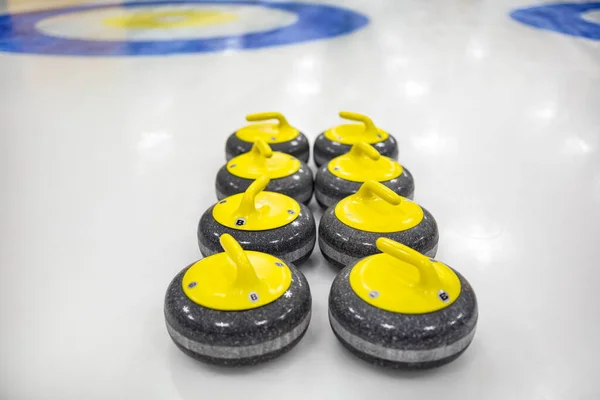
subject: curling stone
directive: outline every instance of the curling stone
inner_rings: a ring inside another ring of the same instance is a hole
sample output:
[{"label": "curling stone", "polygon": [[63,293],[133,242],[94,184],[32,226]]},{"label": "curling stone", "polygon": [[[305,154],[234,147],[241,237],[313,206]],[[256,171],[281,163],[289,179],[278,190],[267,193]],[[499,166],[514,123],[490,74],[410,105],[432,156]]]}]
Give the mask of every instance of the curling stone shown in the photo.
[{"label": "curling stone", "polygon": [[412,201],[400,196],[384,185],[374,181],[366,181],[356,193],[341,200],[334,206],[329,207],[324,213],[319,224],[319,247],[325,258],[334,265],[341,268],[356,263],[359,259],[378,253],[375,243],[378,237],[385,237],[395,240],[431,257],[435,256],[437,249],[439,235],[436,221],[428,211]]},{"label": "curling stone", "polygon": [[329,297],[329,319],[333,331],[342,344],[354,354],[376,365],[408,369],[420,369],[436,367],[452,361],[461,355],[468,347],[474,337],[478,316],[478,309],[475,293],[466,279],[447,265],[429,258],[395,241],[380,237],[375,244],[382,253],[367,257],[343,269],[334,280]]},{"label": "curling stone", "polygon": [[226,142],[226,159],[229,160],[236,156],[250,151],[254,143],[258,140],[262,140],[266,142],[271,146],[273,150],[292,155],[304,162],[307,163],[309,159],[310,147],[309,142],[306,136],[295,128],[290,125],[286,119],[281,113],[273,112],[260,113],[247,115],[246,120],[250,122],[256,122],[274,119],[278,120],[278,123],[270,123],[252,124],[242,128],[230,135]]},{"label": "curling stone", "polygon": [[364,124],[343,124],[332,128],[320,134],[317,138],[314,144],[313,154],[315,163],[319,167],[334,158],[344,154],[350,151],[351,146],[359,142],[365,142],[372,145],[382,155],[396,160],[398,156],[398,148],[396,139],[384,130],[376,127],[371,119],[364,115],[356,113],[343,111],[339,113],[341,118],[361,122]]},{"label": "curling stone", "polygon": [[235,366],[255,364],[277,357],[290,349],[300,341],[308,327],[311,315],[311,294],[305,276],[291,264],[265,253],[244,250],[232,236],[225,234],[220,237],[220,243],[225,251],[205,258],[187,267],[173,279],[166,293],[164,310],[167,330],[175,344],[185,353],[199,360],[216,364]]},{"label": "curling stone", "polygon": [[262,176],[252,183],[244,193],[235,194],[220,201],[208,209],[202,216],[200,220],[197,233],[200,250],[204,257],[221,251],[219,237],[226,233],[231,235],[247,250],[263,252],[286,260],[293,263],[300,263],[308,259],[314,248],[316,240],[316,227],[313,215],[307,206],[288,196],[279,193],[264,191],[270,181],[267,176]]},{"label": "curling stone", "polygon": [[273,152],[269,145],[263,140],[257,140],[253,145],[251,151],[235,157],[219,170],[216,180],[216,193],[219,200],[234,194],[244,192],[254,180],[264,175],[268,176],[271,180],[266,190],[284,194],[293,198],[297,201],[308,204],[312,198],[313,188],[313,177],[312,172],[306,164],[293,156],[280,152]]},{"label": "curling stone", "polygon": [[396,193],[412,200],[414,192],[414,181],[411,173],[396,161],[381,155],[375,148],[365,142],[360,142],[353,145],[349,152],[330,161],[318,169],[315,182],[315,196],[319,204],[324,208],[329,207],[346,197],[357,192],[361,185],[368,180],[378,181]]}]

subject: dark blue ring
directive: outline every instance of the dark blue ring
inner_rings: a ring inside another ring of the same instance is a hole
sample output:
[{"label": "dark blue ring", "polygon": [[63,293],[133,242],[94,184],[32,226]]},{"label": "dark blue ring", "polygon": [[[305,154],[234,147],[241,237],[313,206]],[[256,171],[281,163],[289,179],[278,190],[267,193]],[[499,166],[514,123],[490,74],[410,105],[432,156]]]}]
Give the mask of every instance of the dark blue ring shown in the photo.
[{"label": "dark blue ring", "polygon": [[[359,13],[343,8],[333,6],[291,2],[277,3],[258,1],[174,0],[164,1],[130,2],[121,4],[89,5],[14,14],[0,15],[0,51],[19,53],[90,56],[142,56],[193,53],[218,52],[227,49],[254,49],[323,39],[350,33],[365,26],[369,21],[367,17]],[[36,24],[46,18],[77,12],[118,7],[149,7],[159,5],[191,4],[241,5],[258,6],[272,9],[276,9],[295,13],[299,17],[296,22],[288,26],[270,30],[239,35],[216,37],[201,39],[183,39],[164,41],[99,41],[53,37],[42,34],[36,28]]]},{"label": "dark blue ring", "polygon": [[553,31],[573,36],[581,37],[594,40],[600,40],[600,24],[594,23],[586,20],[582,18],[582,14],[596,9],[600,9],[600,2],[592,2],[588,3],[561,3],[518,9],[511,12],[510,16],[517,21],[536,28]]}]

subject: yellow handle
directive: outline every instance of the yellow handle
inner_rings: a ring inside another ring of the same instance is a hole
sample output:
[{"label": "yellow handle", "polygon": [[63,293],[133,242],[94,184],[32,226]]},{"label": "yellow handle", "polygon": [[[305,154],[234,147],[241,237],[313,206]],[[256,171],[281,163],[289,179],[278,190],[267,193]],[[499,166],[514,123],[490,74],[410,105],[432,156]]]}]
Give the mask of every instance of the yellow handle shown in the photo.
[{"label": "yellow handle", "polygon": [[432,263],[428,257],[407,246],[387,238],[378,238],[376,241],[377,248],[382,252],[416,267],[419,272],[420,278],[418,284],[424,288],[432,291],[436,291],[439,288],[440,282],[439,278]]},{"label": "yellow handle", "polygon": [[264,112],[260,113],[250,114],[246,116],[246,120],[250,122],[256,122],[270,120],[274,119],[278,120],[280,130],[283,129],[292,129],[291,125],[290,125],[285,117],[281,113],[277,112]]},{"label": "yellow handle", "polygon": [[236,241],[234,237],[228,234],[224,234],[220,236],[220,243],[227,255],[229,257],[236,267],[237,274],[235,282],[236,286],[247,287],[255,284],[258,280],[256,273],[241,245]]},{"label": "yellow handle", "polygon": [[365,132],[372,132],[377,133],[377,128],[369,117],[365,115],[357,113],[345,111],[341,111],[339,114],[340,118],[361,122],[365,125]]},{"label": "yellow handle", "polygon": [[365,200],[371,199],[374,197],[378,197],[390,204],[396,206],[400,205],[402,201],[402,197],[389,188],[382,184],[373,180],[369,180],[362,184],[356,194],[358,196]]},{"label": "yellow handle", "polygon": [[238,211],[238,215],[246,216],[257,211],[255,205],[255,199],[258,193],[262,191],[266,188],[270,181],[269,177],[267,175],[263,175],[254,181],[245,191],[239,206]]},{"label": "yellow handle", "polygon": [[273,152],[271,148],[265,141],[261,140],[257,140],[253,145],[251,150],[252,154],[253,154],[258,157],[270,158],[273,156]]},{"label": "yellow handle", "polygon": [[352,157],[360,158],[365,156],[369,158],[374,161],[379,160],[381,156],[379,152],[372,146],[365,142],[359,142],[354,144],[349,152]]}]

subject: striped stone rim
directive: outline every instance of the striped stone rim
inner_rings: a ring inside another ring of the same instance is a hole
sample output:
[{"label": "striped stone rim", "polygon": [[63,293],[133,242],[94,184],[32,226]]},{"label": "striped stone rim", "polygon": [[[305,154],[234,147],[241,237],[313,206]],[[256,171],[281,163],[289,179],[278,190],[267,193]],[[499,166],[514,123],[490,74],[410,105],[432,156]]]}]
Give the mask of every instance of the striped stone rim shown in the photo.
[{"label": "striped stone rim", "polygon": [[459,353],[467,347],[473,339],[475,332],[475,327],[464,337],[450,344],[432,349],[422,350],[405,350],[389,348],[369,342],[351,333],[342,326],[329,311],[329,318],[332,328],[339,337],[347,344],[361,353],[383,360],[401,363],[416,363],[433,362],[445,359]]},{"label": "striped stone rim", "polygon": [[186,337],[174,329],[167,321],[166,324],[168,332],[172,339],[178,344],[184,348],[196,354],[208,357],[222,359],[241,359],[260,356],[275,352],[288,346],[301,336],[308,327],[311,317],[310,311],[305,318],[290,331],[279,337],[262,343],[246,346],[216,346],[192,340]]},{"label": "striped stone rim", "polygon": [[[305,245],[294,251],[284,254],[271,254],[274,256],[286,260],[290,260],[292,263],[302,258],[312,251],[315,245],[316,239],[315,237]],[[222,251],[214,251],[206,246],[198,240],[198,243],[201,253],[206,256],[214,254],[221,252]]]},{"label": "striped stone rim", "polygon": [[[302,192],[302,196],[295,198],[295,200],[301,203],[303,203],[310,199],[312,196],[312,190],[308,191]],[[229,196],[226,195],[218,190],[216,190],[216,194],[217,198],[219,201],[224,199]]]},{"label": "striped stone rim", "polygon": [[322,204],[327,207],[329,207],[337,203],[338,199],[328,196],[324,194],[320,191],[319,190],[315,190],[315,196],[318,201]]},{"label": "striped stone rim", "polygon": [[[358,258],[350,256],[346,254],[340,252],[332,247],[324,241],[319,236],[319,247],[323,253],[324,253],[329,257],[342,265],[347,266],[355,263],[362,259],[363,257]],[[429,257],[434,257],[437,252],[438,245],[436,244],[433,248],[424,254]]]}]

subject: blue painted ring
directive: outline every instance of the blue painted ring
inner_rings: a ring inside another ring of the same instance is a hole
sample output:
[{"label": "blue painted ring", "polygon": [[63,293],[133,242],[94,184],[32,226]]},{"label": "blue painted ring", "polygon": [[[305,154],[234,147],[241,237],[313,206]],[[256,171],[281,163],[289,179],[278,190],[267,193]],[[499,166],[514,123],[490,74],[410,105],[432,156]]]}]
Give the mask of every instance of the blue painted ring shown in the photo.
[{"label": "blue painted ring", "polygon": [[[254,49],[324,39],[350,33],[365,26],[369,21],[366,16],[348,9],[333,6],[290,2],[277,3],[257,1],[174,0],[170,1],[153,1],[100,5],[89,5],[13,14],[0,15],[0,51],[19,53],[89,56],[145,56],[175,54],[216,52],[228,49]],[[291,12],[297,15],[297,21],[290,25],[275,29],[238,35],[193,39],[180,39],[164,41],[101,41],[55,37],[42,34],[36,29],[36,25],[46,18],[85,11],[122,7],[150,7],[160,5],[181,5],[184,4],[243,5],[261,7]]]},{"label": "blue painted ring", "polygon": [[509,15],[514,19],[522,23],[536,28],[553,31],[573,36],[581,37],[594,40],[600,40],[600,24],[588,21],[582,18],[582,14],[593,10],[600,9],[600,2],[591,2],[587,3],[560,3],[524,8],[515,10]]}]

